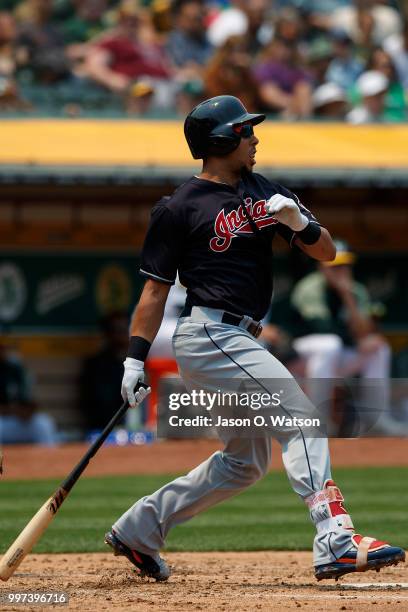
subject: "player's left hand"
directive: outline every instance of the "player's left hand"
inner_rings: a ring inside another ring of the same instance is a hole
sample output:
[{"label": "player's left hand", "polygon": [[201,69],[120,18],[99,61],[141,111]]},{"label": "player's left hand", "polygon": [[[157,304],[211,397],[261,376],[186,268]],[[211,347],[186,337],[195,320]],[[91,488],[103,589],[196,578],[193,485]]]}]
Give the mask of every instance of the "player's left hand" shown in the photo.
[{"label": "player's left hand", "polygon": [[294,200],[280,194],[274,194],[266,203],[266,211],[281,223],[290,227],[293,231],[297,232],[305,229],[309,222],[309,219],[300,211],[299,207]]}]

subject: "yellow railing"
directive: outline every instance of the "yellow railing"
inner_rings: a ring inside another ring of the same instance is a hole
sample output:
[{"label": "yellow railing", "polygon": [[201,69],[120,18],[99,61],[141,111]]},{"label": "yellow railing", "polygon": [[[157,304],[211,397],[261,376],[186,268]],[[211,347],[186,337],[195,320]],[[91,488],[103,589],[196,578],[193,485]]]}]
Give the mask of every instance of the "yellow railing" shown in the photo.
[{"label": "yellow railing", "polygon": [[[50,120],[30,120],[4,120],[0,126],[1,139],[0,164],[11,164],[104,165],[108,166],[119,165],[163,167],[194,166],[198,163],[192,160],[185,141],[181,121]],[[256,134],[261,140],[257,157],[259,167],[338,168],[408,168],[408,125],[389,125],[353,126],[341,124],[285,123],[267,122],[257,127]]]}]

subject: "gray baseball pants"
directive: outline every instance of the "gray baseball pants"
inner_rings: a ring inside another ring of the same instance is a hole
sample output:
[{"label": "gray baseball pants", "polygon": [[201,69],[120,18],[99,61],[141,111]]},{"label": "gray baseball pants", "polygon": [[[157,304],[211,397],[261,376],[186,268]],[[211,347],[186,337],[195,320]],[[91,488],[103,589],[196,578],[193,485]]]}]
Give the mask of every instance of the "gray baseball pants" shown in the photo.
[{"label": "gray baseball pants", "polygon": [[[187,474],[167,484],[157,491],[139,500],[120,517],[113,526],[120,540],[130,548],[155,556],[163,546],[168,532],[174,526],[188,520],[197,514],[244,490],[266,474],[271,460],[271,437],[249,438],[236,438],[224,431],[221,437],[225,445],[224,450],[215,453]],[[251,335],[245,329],[219,322],[220,311],[204,308],[194,308],[191,316],[180,319],[173,337],[173,347],[180,372],[187,389],[202,389],[212,391],[219,387],[219,379],[225,379],[228,386],[246,377],[265,386],[265,379],[293,379],[289,371]],[[328,439],[305,437],[300,427],[278,428],[270,434],[281,443],[283,462],[290,482],[295,492],[302,498],[322,489],[326,479],[331,478]],[[317,534],[314,541],[314,565],[329,563],[344,554],[350,547],[351,533],[339,528],[336,532]],[[295,383],[297,393],[284,408],[293,416],[306,418],[314,406]],[[277,389],[268,389],[272,393]]]}]

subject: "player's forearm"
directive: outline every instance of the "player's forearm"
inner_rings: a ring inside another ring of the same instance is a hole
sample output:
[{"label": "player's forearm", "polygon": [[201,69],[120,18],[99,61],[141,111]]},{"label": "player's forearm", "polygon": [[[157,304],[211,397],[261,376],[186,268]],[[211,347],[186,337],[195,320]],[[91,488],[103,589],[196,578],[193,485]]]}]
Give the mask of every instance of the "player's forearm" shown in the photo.
[{"label": "player's forearm", "polygon": [[371,319],[361,314],[358,308],[355,297],[351,291],[346,291],[341,294],[341,297],[348,313],[348,326],[353,336],[357,339],[361,339],[363,338],[373,331],[374,327]]},{"label": "player's forearm", "polygon": [[296,237],[294,243],[304,252],[310,257],[319,261],[331,261],[335,259],[336,253],[336,249],[330,234],[326,228],[322,227],[319,239],[312,245],[303,243],[299,237]]},{"label": "player's forearm", "polygon": [[154,281],[149,279],[146,283],[139,302],[133,314],[130,329],[130,336],[139,336],[152,343],[157,334],[161,324],[164,312],[165,305],[169,291],[170,285]]}]

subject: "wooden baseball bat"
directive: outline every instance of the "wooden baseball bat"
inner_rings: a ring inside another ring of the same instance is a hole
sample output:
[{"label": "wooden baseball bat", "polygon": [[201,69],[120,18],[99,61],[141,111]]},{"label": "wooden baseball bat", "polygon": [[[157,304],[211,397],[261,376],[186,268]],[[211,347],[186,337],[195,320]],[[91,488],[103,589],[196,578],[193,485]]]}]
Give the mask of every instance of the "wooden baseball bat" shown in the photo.
[{"label": "wooden baseball bat", "polygon": [[[126,412],[128,407],[128,403],[124,402],[98,437],[71,472],[54,493],[41,507],[25,527],[3,556],[0,562],[0,580],[7,581],[25,557],[32,549],[52,520],[73,487],[87,466],[90,460],[96,453],[114,427]],[[138,388],[145,385],[139,383]]]}]

